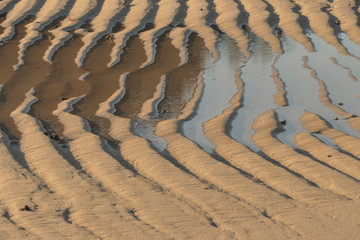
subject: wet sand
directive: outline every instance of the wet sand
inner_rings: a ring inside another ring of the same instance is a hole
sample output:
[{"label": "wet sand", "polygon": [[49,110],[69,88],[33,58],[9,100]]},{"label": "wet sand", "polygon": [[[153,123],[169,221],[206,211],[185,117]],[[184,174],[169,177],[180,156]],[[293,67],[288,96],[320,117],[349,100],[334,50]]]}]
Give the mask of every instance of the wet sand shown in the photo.
[{"label": "wet sand", "polygon": [[0,215],[0,239],[357,239],[360,234],[360,87],[359,2],[352,0],[280,0],[159,0],[106,0],[52,0],[5,0],[0,2]]}]

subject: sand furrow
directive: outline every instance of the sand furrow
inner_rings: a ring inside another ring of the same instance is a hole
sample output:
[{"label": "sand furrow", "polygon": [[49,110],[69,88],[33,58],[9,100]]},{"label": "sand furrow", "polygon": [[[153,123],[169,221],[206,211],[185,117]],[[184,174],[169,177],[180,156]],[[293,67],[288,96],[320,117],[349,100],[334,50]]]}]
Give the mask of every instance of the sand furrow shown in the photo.
[{"label": "sand furrow", "polygon": [[338,172],[323,165],[304,155],[298,153],[290,146],[284,144],[275,138],[276,132],[281,130],[275,117],[275,110],[269,110],[256,119],[255,118],[253,128],[255,132],[252,138],[254,142],[264,153],[284,166],[297,173],[300,174],[307,179],[317,184],[318,186],[335,192],[344,195],[349,198],[354,199],[358,199],[360,186],[358,182]]},{"label": "sand furrow", "polygon": [[[108,123],[103,125],[104,121],[98,122],[99,119],[95,116],[99,103],[104,102],[113,92],[119,85],[119,78],[122,74],[127,73],[129,74],[137,71],[146,58],[142,43],[138,37],[131,37],[128,42],[125,50],[120,62],[109,69],[107,65],[113,45],[107,40],[103,39],[97,43],[96,47],[89,53],[82,69],[88,70],[89,74],[79,88],[75,85],[72,89],[82,89],[82,91],[73,91],[66,95],[62,93],[59,97],[65,96],[70,98],[87,94],[86,100],[80,101],[74,105],[74,114],[93,122],[97,122],[99,126],[107,130]],[[49,95],[49,92],[56,92],[59,87],[59,84],[57,80],[57,84],[43,90],[44,94]],[[53,96],[54,104],[49,110],[52,117],[52,111],[56,109],[59,102]],[[73,77],[72,77],[75,84],[81,82]],[[59,51],[59,55],[67,49],[67,48]],[[69,77],[65,76],[63,81],[67,81]],[[58,69],[65,68],[61,64]],[[53,65],[58,61],[55,58]],[[40,110],[48,107],[42,106]],[[104,59],[103,61],[99,61],[99,59]],[[65,60],[63,64],[67,64]],[[89,89],[84,89],[85,86]],[[36,113],[35,116],[39,117]],[[54,80],[56,79],[54,74]],[[107,132],[105,130],[101,132]]]},{"label": "sand furrow", "polygon": [[359,45],[360,45],[359,34],[360,36],[360,31],[358,22],[358,18],[353,8],[355,7],[356,1],[352,0],[334,0],[334,1],[329,4],[331,4],[331,8],[330,10],[332,14],[338,18],[341,29],[347,33],[351,39],[353,41]]},{"label": "sand furrow", "polygon": [[350,126],[358,132],[360,132],[360,117],[356,116],[353,117],[346,120],[350,125]]},{"label": "sand furrow", "polygon": [[148,234],[140,223],[127,210],[124,206],[115,204],[121,199],[115,199],[93,186],[82,176],[52,147],[50,138],[44,135],[35,119],[27,114],[31,105],[36,99],[33,95],[33,90],[27,93],[25,101],[11,114],[15,121],[22,135],[21,143],[21,149],[30,168],[46,182],[50,188],[67,200],[71,205],[69,209],[69,217],[72,222],[91,231],[98,236],[102,238],[121,236],[128,238],[134,238],[138,237],[147,238]]},{"label": "sand furrow", "polygon": [[323,11],[322,12],[322,8],[327,7],[327,3],[309,0],[294,0],[294,2],[301,6],[301,13],[309,19],[309,23],[311,28],[318,36],[322,38],[328,43],[332,45],[337,49],[339,53],[344,54],[349,54],[345,47],[340,44],[337,38],[334,33],[334,29],[329,26],[329,18],[328,14]]},{"label": "sand furrow", "polygon": [[[320,216],[316,217],[305,209],[295,206],[292,200],[286,199],[279,194],[267,188],[261,184],[255,182],[244,176],[238,171],[223,164],[213,159],[202,150],[194,143],[175,133],[176,124],[173,121],[172,126],[173,130],[168,134],[161,133],[163,127],[169,129],[171,124],[162,122],[162,126],[158,126],[157,134],[166,139],[169,143],[167,147],[168,151],[183,165],[199,177],[218,187],[224,191],[229,193],[246,201],[259,208],[264,210],[268,216],[276,222],[291,228],[301,235],[308,231],[312,232],[312,234],[317,234],[316,231],[328,224],[330,219],[326,220]],[[303,218],[309,218],[310,214],[314,220],[306,223],[306,227],[301,220]]]},{"label": "sand furrow", "polygon": [[114,46],[110,55],[112,60],[108,64],[108,68],[116,64],[116,63],[120,61],[120,56],[123,52],[123,48],[124,48],[126,43],[130,36],[134,34],[142,28],[143,28],[145,24],[144,19],[151,7],[150,1],[138,0],[132,0],[130,10],[122,23],[124,27],[124,29],[114,34],[113,35]]},{"label": "sand furrow", "polygon": [[53,36],[53,39],[51,41],[51,45],[46,51],[44,55],[44,60],[50,62],[54,54],[67,40],[71,39],[72,35],[69,31],[75,30],[89,17],[95,12],[96,7],[99,7],[100,2],[96,0],[81,0],[83,1],[76,0],[70,11],[67,15],[69,15],[65,19],[61,21],[61,25],[54,29],[50,30],[50,32]]},{"label": "sand furrow", "polygon": [[18,0],[3,0],[0,4],[0,9],[5,9],[8,5],[13,4]]},{"label": "sand furrow", "polygon": [[187,52],[186,45],[188,40],[191,33],[187,28],[178,27],[172,29],[169,34],[169,38],[173,39],[172,40],[172,44],[175,45],[173,46],[179,50],[180,64],[178,65],[180,65],[184,64],[187,60],[188,53]]},{"label": "sand furrow", "polygon": [[[65,112],[64,110],[70,111],[72,108],[67,106],[66,102],[59,104],[59,109],[54,112],[65,126],[65,134],[74,140],[69,143],[71,150],[75,157],[79,160],[86,170],[101,181],[104,186],[120,196],[128,200],[136,211],[136,216],[140,219],[150,224],[164,234],[174,237],[186,238],[190,236],[196,236],[200,237],[208,231],[211,225],[206,223],[206,218],[200,216],[185,204],[163,191],[160,186],[151,186],[144,182],[138,177],[133,177],[134,173],[121,166],[118,161],[103,151],[101,147],[100,138],[84,130],[83,119]],[[117,125],[112,127],[117,129]],[[140,151],[136,151],[138,156]],[[147,154],[147,159],[151,156]],[[101,158],[101,162],[97,161]]]},{"label": "sand furrow", "polygon": [[[108,113],[111,112],[111,108],[112,102],[125,90],[122,83],[122,88],[105,102],[101,106],[97,114],[110,119],[112,123],[111,133],[113,137],[121,141],[121,152],[124,158],[130,162],[139,172],[159,183],[166,189],[171,191],[199,207],[205,215],[209,217],[219,228],[227,232],[234,233],[236,237],[244,237],[254,239],[262,238],[253,231],[254,227],[259,227],[265,231],[269,239],[277,238],[275,233],[270,231],[279,231],[289,236],[294,236],[294,232],[290,231],[285,227],[281,227],[275,230],[270,222],[260,214],[261,210],[253,207],[215,189],[210,185],[201,182],[193,176],[183,171],[175,166],[171,162],[160,155],[150,147],[148,142],[144,139],[132,134],[130,130],[132,122],[128,119],[117,117]],[[208,238],[210,233],[214,237],[220,233],[210,232],[210,228],[207,233],[199,232],[202,236],[201,238]],[[222,206],[216,206],[216,202],[222,202]],[[232,219],[232,222],[227,221],[226,219]],[[143,151],[137,151],[139,147]]]},{"label": "sand furrow", "polygon": [[[178,120],[185,119],[193,112],[197,102],[201,95],[202,89],[200,80],[194,96],[189,102],[182,111],[183,114],[176,119],[162,121],[157,126],[156,134],[164,139],[168,142],[167,149],[172,156],[175,157],[177,161],[199,177],[216,186],[226,192],[232,195],[242,199],[259,208],[265,210],[266,214],[274,220],[294,230],[300,234],[304,234],[304,225],[300,224],[300,218],[305,217],[310,214],[307,210],[294,207],[292,200],[285,198],[278,193],[250,179],[234,168],[224,164],[216,160],[210,156],[195,143],[184,137],[179,132]],[[313,235],[328,220],[319,220],[323,217],[319,216],[319,218],[312,223],[308,222],[306,228],[310,228]],[[298,219],[293,217],[299,214],[303,216]],[[246,190],[251,188],[251,192]]]},{"label": "sand furrow", "polygon": [[[342,232],[341,227],[338,228],[347,217],[351,216],[356,219],[357,205],[346,200],[341,200],[336,196],[325,190],[312,186],[302,179],[290,172],[280,167],[274,165],[250,150],[240,143],[229,137],[225,134],[228,122],[235,109],[241,106],[241,97],[243,90],[243,84],[240,77],[238,71],[235,76],[239,90],[231,101],[232,106],[227,109],[220,115],[204,124],[205,135],[214,143],[216,152],[221,155],[224,159],[233,165],[249,173],[255,178],[274,189],[287,195],[293,198],[294,200],[315,206],[316,210],[312,214],[317,215],[321,218],[325,216],[329,216],[333,219],[335,219],[339,222],[333,226],[331,232]],[[319,149],[324,146],[312,145],[314,149]],[[349,234],[349,237],[356,235],[356,231]],[[324,220],[325,224],[329,220]]]},{"label": "sand furrow", "polygon": [[[92,238],[91,234],[84,230],[66,222],[61,214],[61,209],[65,209],[64,198],[60,201],[44,187],[46,183],[38,183],[33,180],[32,173],[26,171],[15,161],[3,143],[0,144],[1,166],[0,171],[1,179],[0,189],[1,193],[0,198],[3,207],[6,206],[8,215],[17,227],[25,229],[28,232],[34,234],[37,238],[44,239],[54,239],[58,238],[71,239],[75,236],[82,238]],[[31,211],[20,211],[26,205],[30,206]],[[7,141],[2,135],[2,141]],[[42,204],[45,199],[46,203]],[[13,185],[8,184],[11,182]]]},{"label": "sand furrow", "polygon": [[[20,70],[8,75],[6,70],[4,78],[5,83],[4,84],[1,93],[0,110],[2,114],[0,116],[0,122],[5,125],[7,129],[6,133],[12,137],[20,138],[18,130],[14,123],[13,119],[9,116],[11,112],[17,108],[21,103],[23,101],[23,97],[27,91],[37,84],[44,81],[45,77],[49,71],[50,65],[42,60],[42,54],[48,46],[48,43],[45,38],[36,44],[31,46],[28,50],[28,55],[23,58],[29,64],[23,65]],[[5,62],[6,57],[7,56],[3,56]],[[2,47],[6,47],[6,45]]]},{"label": "sand furrow", "polygon": [[295,136],[294,140],[299,148],[308,152],[317,159],[344,173],[348,174],[348,175],[360,180],[360,164],[359,160],[346,154],[342,153],[336,149],[326,144],[314,136],[310,133],[300,133]]},{"label": "sand furrow", "polygon": [[1,14],[8,12],[12,7],[13,9],[14,5],[20,0],[4,0],[0,2],[0,14]]},{"label": "sand furrow", "polygon": [[209,12],[208,9],[208,4],[206,0],[190,0],[186,2],[188,7],[187,14],[185,20],[186,27],[198,33],[201,38],[203,38],[205,45],[209,50],[214,58],[218,60],[218,53],[216,47],[216,45],[218,38],[214,31],[211,27],[207,26],[205,18]]},{"label": "sand furrow", "polygon": [[279,16],[279,25],[286,35],[292,38],[296,41],[304,45],[307,50],[311,52],[315,50],[311,42],[308,38],[304,33],[303,30],[298,21],[299,16],[297,13],[293,12],[293,8],[296,6],[290,1],[282,0],[283,1],[273,0],[266,0],[267,2],[271,4],[274,9],[275,13]]},{"label": "sand furrow", "polygon": [[286,96],[285,84],[283,80],[281,79],[279,75],[279,71],[275,66],[279,57],[280,56],[277,56],[274,61],[274,62],[271,67],[272,67],[272,75],[271,75],[277,87],[278,92],[273,96],[275,104],[276,104],[281,107],[287,106],[288,104],[288,102]]},{"label": "sand furrow", "polygon": [[158,3],[158,9],[154,21],[154,28],[143,32],[139,34],[140,40],[141,38],[144,44],[145,51],[147,58],[146,62],[142,64],[141,69],[151,64],[155,61],[156,47],[156,42],[159,36],[164,33],[168,28],[169,30],[169,25],[172,23],[180,5],[179,0],[163,0]]},{"label": "sand furrow", "polygon": [[195,90],[199,76],[203,76],[206,65],[202,54],[196,54],[199,52],[206,52],[210,58],[209,52],[207,51],[202,38],[193,33],[189,35],[187,42],[188,46],[186,50],[187,51],[186,62],[182,62],[178,67],[167,73],[165,91],[164,95],[164,99],[159,103],[159,107],[160,111],[158,118],[163,119],[173,118],[178,116],[181,112],[187,102],[191,99],[192,95]]},{"label": "sand furrow", "polygon": [[[354,0],[0,0],[0,239],[330,239],[357,239],[360,234],[360,122],[359,67],[360,46],[359,33],[360,1]],[[25,204],[31,208],[21,210]]]},{"label": "sand furrow", "polygon": [[92,32],[83,32],[82,40],[84,44],[79,51],[75,59],[75,63],[76,63],[78,67],[81,67],[86,56],[90,49],[95,46],[96,42],[104,35],[109,32],[113,26],[115,20],[116,22],[116,17],[124,7],[121,3],[121,0],[108,0],[103,3],[100,13],[91,21]]},{"label": "sand furrow", "polygon": [[[140,219],[150,224],[164,234],[174,237],[187,238],[190,236],[197,236],[197,238],[201,238],[213,236],[222,236],[210,224],[204,216],[200,215],[185,203],[178,200],[166,192],[163,185],[150,185],[143,181],[140,176],[134,177],[134,173],[121,166],[118,161],[107,154],[101,148],[101,143],[98,137],[84,130],[82,119],[74,115],[61,111],[68,106],[63,105],[55,113],[64,124],[66,129],[65,134],[74,139],[69,145],[73,153],[81,163],[91,174],[99,179],[105,187],[129,201],[136,211],[136,216]],[[151,154],[145,153],[145,159],[148,164],[147,169],[155,169],[156,165],[151,164],[154,151]],[[128,126],[130,129],[129,120],[120,121],[120,129]],[[126,151],[126,145],[123,140],[121,146],[121,151],[125,158],[128,160],[123,152]],[[130,141],[130,145],[135,144],[143,149],[145,140],[140,144]],[[137,149],[135,155],[137,160],[142,156]],[[113,124],[112,129],[119,129],[118,126]],[[135,169],[138,170],[138,163],[135,163]],[[117,134],[112,136],[117,139]],[[101,163],[97,159],[102,159]],[[122,95],[120,90],[118,94]],[[99,115],[108,115],[99,113]],[[149,147],[144,149],[150,149]]]},{"label": "sand furrow", "polygon": [[240,107],[240,101],[243,90],[243,81],[237,76],[241,73],[237,71],[236,75],[238,91],[231,100],[232,106],[227,109],[220,115],[212,119],[204,124],[205,135],[214,143],[216,152],[232,165],[249,173],[253,176],[272,188],[291,197],[296,200],[314,204],[317,205],[328,202],[330,199],[334,200],[338,198],[333,195],[312,186],[307,182],[297,176],[294,175],[285,169],[272,164],[242,144],[229,137],[226,133],[227,123],[230,117],[237,108]]},{"label": "sand furrow", "polygon": [[42,7],[37,14],[35,19],[30,23],[25,27],[27,27],[26,32],[26,37],[22,38],[19,45],[18,58],[18,64],[13,67],[16,71],[20,66],[24,64],[23,58],[26,50],[30,45],[34,44],[37,40],[41,39],[42,35],[40,32],[41,31],[50,24],[57,18],[60,16],[66,15],[69,10],[70,5],[74,2],[68,0],[66,1],[62,0],[54,0],[50,1],[46,1]]},{"label": "sand furrow", "polygon": [[274,34],[273,31],[267,22],[268,16],[269,18],[270,13],[266,10],[267,6],[262,0],[254,0],[250,1],[240,1],[244,6],[245,10],[249,13],[249,25],[252,31],[257,35],[263,39],[270,44],[273,50],[277,54],[282,54],[283,52],[280,41]]},{"label": "sand furrow", "polygon": [[161,77],[165,75],[178,67],[180,63],[179,52],[171,43],[171,39],[164,34],[157,40],[157,46],[156,55],[154,63],[144,68],[141,68],[127,75],[125,99],[116,105],[117,114],[122,114],[122,116],[130,118],[136,118],[141,111],[144,102],[153,97],[153,95],[156,91],[156,87],[161,81]]},{"label": "sand furrow", "polygon": [[34,240],[39,238],[16,225],[11,219],[11,218],[6,210],[1,208],[0,211],[1,216],[0,219],[0,234],[2,238],[7,239],[25,239]]},{"label": "sand furrow", "polygon": [[214,0],[215,10],[218,15],[216,22],[220,29],[236,41],[241,51],[244,55],[247,60],[250,56],[250,53],[248,49],[249,47],[249,41],[243,31],[238,27],[237,20],[239,14],[243,14],[238,9],[237,3],[232,0]]},{"label": "sand furrow", "polygon": [[[360,152],[359,148],[360,144],[360,139],[348,135],[342,132],[331,127],[328,122],[316,114],[308,111],[306,111],[304,115],[301,119],[305,129],[311,132],[323,134],[333,140],[337,146],[359,159],[360,157]],[[356,119],[356,124],[359,125],[359,122],[358,118],[353,118]],[[350,122],[353,119],[349,119]]]},{"label": "sand furrow", "polygon": [[0,70],[1,74],[0,77],[0,84],[2,85],[11,78],[11,76],[15,74],[13,67],[13,65],[15,65],[17,61],[17,57],[18,45],[21,39],[25,36],[25,32],[26,28],[25,25],[27,24],[26,21],[23,21],[17,25],[15,31],[16,33],[13,38],[5,43],[4,45],[0,46]]},{"label": "sand furrow", "polygon": [[[237,238],[241,238],[262,239],[261,235],[257,235],[255,228],[261,228],[269,239],[277,238],[275,232],[281,232],[286,235],[295,237],[294,233],[284,226],[274,227],[262,214],[266,215],[266,210],[257,209],[245,202],[237,200],[234,197],[228,196],[209,185],[201,183],[200,181],[178,169],[167,160],[159,155],[151,149],[146,140],[135,136],[123,136],[124,132],[122,133],[113,133],[114,137],[119,136],[122,141],[121,145],[122,149],[122,153],[126,159],[130,161],[140,171],[162,184],[163,187],[179,195],[198,206],[204,213],[209,216],[218,227],[220,229],[234,233]],[[120,125],[124,125],[125,121],[113,120],[113,125],[120,129]],[[216,202],[223,202],[222,206],[216,206]],[[143,150],[140,152],[136,150],[139,146]],[[227,219],[233,219],[229,223]]]},{"label": "sand furrow", "polygon": [[164,96],[164,92],[166,83],[166,77],[164,74],[161,78],[161,80],[157,86],[156,85],[156,90],[152,98],[144,102],[144,103],[139,114],[138,115],[139,117],[147,119],[153,118],[157,115],[158,111],[157,112],[158,103],[162,100]]},{"label": "sand furrow", "polygon": [[9,11],[6,16],[6,20],[1,23],[0,26],[5,29],[4,30],[0,36],[0,41],[3,42],[8,40],[12,38],[15,32],[15,25],[24,19],[29,15],[36,13],[36,11],[38,11],[42,1],[38,0],[22,0],[24,1],[19,1],[14,7],[14,8]]},{"label": "sand furrow", "polygon": [[[43,54],[49,46],[49,42],[45,41],[47,45],[36,53],[39,63],[28,59],[32,55],[34,59],[34,51],[37,49],[31,49],[38,46],[38,44],[33,45],[28,49],[24,59],[27,64],[23,65],[18,72],[21,73],[23,83],[21,88],[17,85],[17,89],[24,89],[22,94],[29,90],[33,85],[36,90],[35,95],[40,100],[33,104],[29,113],[31,115],[41,120],[43,125],[49,133],[55,132],[61,136],[62,125],[57,122],[57,118],[52,115],[52,112],[56,107],[59,101],[63,98],[70,97],[74,95],[85,94],[88,90],[88,85],[86,82],[78,80],[79,77],[86,72],[82,69],[78,69],[73,60],[76,55],[78,50],[82,45],[81,39],[77,36],[67,42],[60,51],[57,52],[57,58],[50,64],[43,59]],[[40,76],[33,70],[41,71],[47,70],[48,71]],[[42,67],[38,70],[37,69],[38,64]],[[21,93],[18,91],[17,95]],[[21,99],[17,101],[22,101]]]}]

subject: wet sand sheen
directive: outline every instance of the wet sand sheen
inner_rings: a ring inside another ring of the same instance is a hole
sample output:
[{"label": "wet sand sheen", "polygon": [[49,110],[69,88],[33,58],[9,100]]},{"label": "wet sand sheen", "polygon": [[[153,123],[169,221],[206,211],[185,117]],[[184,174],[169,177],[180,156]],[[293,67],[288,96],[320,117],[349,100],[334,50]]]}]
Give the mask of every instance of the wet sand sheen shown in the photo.
[{"label": "wet sand sheen", "polygon": [[[88,93],[88,84],[78,79],[85,71],[77,67],[73,60],[82,43],[80,38],[75,38],[69,41],[68,46],[65,45],[63,50],[58,52],[52,64],[51,64],[47,74],[43,81],[35,85],[35,96],[40,99],[40,100],[35,103],[31,109],[30,114],[42,119],[49,124],[52,130],[62,132],[62,126],[58,124],[55,118],[51,112],[55,109],[61,98],[67,98],[82,95]],[[66,73],[63,69],[67,69]]]},{"label": "wet sand sheen", "polygon": [[9,134],[14,136],[20,138],[17,129],[12,120],[8,118],[11,112],[20,104],[22,100],[19,96],[23,96],[27,92],[35,85],[44,80],[50,68],[50,65],[42,60],[42,54],[47,47],[49,46],[46,38],[45,37],[36,44],[31,46],[28,50],[29,55],[23,58],[30,64],[22,66],[18,71],[13,72],[5,82],[2,89],[1,96],[2,102],[1,100],[0,108],[2,113],[0,122],[1,121],[6,127],[10,131]]},{"label": "wet sand sheen", "polygon": [[59,1],[5,0],[0,3],[0,210],[0,236],[10,239],[289,239],[355,239],[359,236],[360,168],[359,67],[358,12],[359,2],[352,0],[317,1],[283,0],[213,0],[209,1],[149,0],[110,1],[84,0]]},{"label": "wet sand sheen", "polygon": [[159,39],[157,45],[157,58],[153,64],[149,66],[133,72],[128,74],[125,87],[127,91],[122,102],[116,106],[117,111],[116,114],[129,118],[133,118],[137,116],[140,112],[141,107],[145,100],[151,98],[152,94],[155,90],[157,85],[160,81],[161,76],[165,74],[178,66],[180,62],[178,50],[173,47],[169,38]]}]

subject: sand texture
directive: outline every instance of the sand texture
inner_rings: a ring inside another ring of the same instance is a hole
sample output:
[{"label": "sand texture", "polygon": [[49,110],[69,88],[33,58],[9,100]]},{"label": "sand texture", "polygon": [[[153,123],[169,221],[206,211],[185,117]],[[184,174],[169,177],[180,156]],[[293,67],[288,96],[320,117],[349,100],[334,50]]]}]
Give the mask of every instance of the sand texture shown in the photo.
[{"label": "sand texture", "polygon": [[290,239],[329,240],[360,240],[360,1],[354,0],[50,0],[1,0],[0,8],[0,239],[213,239],[286,240]]}]

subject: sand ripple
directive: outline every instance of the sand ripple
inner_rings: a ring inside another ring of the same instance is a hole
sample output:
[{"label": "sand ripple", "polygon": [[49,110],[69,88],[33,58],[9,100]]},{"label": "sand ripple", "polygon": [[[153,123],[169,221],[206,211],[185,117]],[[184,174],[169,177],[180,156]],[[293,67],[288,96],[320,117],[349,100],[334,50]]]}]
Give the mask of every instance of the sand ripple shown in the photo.
[{"label": "sand ripple", "polygon": [[360,234],[360,110],[360,93],[358,3],[353,0],[316,1],[306,0],[159,0],[70,0],[5,0],[0,2],[0,212],[0,238],[9,239],[357,239]]}]

